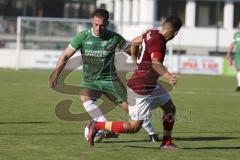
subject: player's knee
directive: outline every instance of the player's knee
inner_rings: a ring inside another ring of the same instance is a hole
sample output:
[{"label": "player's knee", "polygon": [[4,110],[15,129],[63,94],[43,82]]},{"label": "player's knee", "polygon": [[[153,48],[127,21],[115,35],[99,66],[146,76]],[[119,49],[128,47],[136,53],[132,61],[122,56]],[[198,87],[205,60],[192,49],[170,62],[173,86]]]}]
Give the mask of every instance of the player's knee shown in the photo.
[{"label": "player's knee", "polygon": [[169,100],[166,104],[161,107],[164,111],[166,114],[171,114],[175,115],[176,112],[176,108],[172,101],[173,100]]},{"label": "player's knee", "polygon": [[122,103],[118,105],[127,113],[129,112],[128,107],[128,106],[127,102],[122,102]]},{"label": "player's knee", "polygon": [[142,126],[137,125],[133,125],[135,126],[132,126],[132,132],[135,133],[139,131],[141,127]]},{"label": "player's knee", "polygon": [[143,124],[139,121],[130,121],[129,124],[129,132],[134,133],[138,132],[141,128],[141,124]]},{"label": "player's knee", "polygon": [[92,99],[89,98],[91,97],[80,95],[80,100],[83,102],[85,102]]}]

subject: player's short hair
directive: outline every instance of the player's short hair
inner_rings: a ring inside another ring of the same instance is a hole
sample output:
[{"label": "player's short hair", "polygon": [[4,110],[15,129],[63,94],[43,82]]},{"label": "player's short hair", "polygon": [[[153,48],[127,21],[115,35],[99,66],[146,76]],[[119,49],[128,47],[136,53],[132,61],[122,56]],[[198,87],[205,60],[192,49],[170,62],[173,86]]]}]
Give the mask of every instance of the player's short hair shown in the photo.
[{"label": "player's short hair", "polygon": [[92,19],[94,17],[98,17],[102,18],[107,21],[108,21],[109,17],[109,12],[107,10],[103,9],[96,9],[92,14]]},{"label": "player's short hair", "polygon": [[163,27],[166,25],[170,24],[170,27],[175,31],[179,31],[179,30],[182,26],[182,22],[180,18],[177,16],[174,15],[167,17],[163,23]]}]

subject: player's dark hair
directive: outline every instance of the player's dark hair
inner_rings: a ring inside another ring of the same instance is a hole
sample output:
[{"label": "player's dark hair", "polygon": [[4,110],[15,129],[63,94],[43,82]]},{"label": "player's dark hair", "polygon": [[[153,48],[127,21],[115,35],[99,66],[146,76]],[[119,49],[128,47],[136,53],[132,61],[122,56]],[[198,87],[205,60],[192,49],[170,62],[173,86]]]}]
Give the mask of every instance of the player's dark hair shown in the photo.
[{"label": "player's dark hair", "polygon": [[172,27],[174,30],[175,31],[179,31],[179,30],[182,26],[182,22],[180,18],[177,16],[173,15],[168,17],[167,17],[163,24],[163,25],[167,23],[170,23]]},{"label": "player's dark hair", "polygon": [[109,12],[107,10],[103,9],[98,9],[94,11],[92,15],[92,19],[94,17],[100,17],[107,21],[108,21],[109,17]]}]

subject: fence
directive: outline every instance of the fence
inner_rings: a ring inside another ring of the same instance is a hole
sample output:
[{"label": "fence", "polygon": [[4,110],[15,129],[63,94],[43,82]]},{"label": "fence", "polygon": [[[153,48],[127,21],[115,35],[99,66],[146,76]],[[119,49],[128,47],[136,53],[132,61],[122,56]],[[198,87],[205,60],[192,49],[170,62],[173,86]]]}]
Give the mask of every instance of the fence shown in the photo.
[{"label": "fence", "polygon": [[[91,21],[88,19],[76,19],[54,18],[28,17],[18,17],[16,28],[16,34],[14,37],[15,43],[12,44],[14,50],[8,49],[0,49],[0,67],[7,67],[19,69],[22,68],[51,68],[55,61],[53,57],[57,57],[68,44],[74,34],[91,26]],[[180,65],[181,63],[186,57],[178,55],[176,56],[172,56],[173,52],[178,52],[182,51],[185,53],[207,55],[210,50],[214,50],[216,46],[218,42],[220,49],[226,50],[232,39],[233,30],[227,30],[221,29],[218,31],[220,40],[217,42],[216,37],[216,30],[213,28],[187,28],[183,27],[178,35],[168,46],[169,55],[168,56],[167,66],[171,70],[182,73],[205,73],[204,68],[200,69],[197,67],[197,70],[186,69]],[[134,37],[140,34],[145,30],[151,28],[159,28],[159,22],[135,24],[121,23],[113,22],[109,27],[109,29],[113,30],[123,35],[126,39],[130,40]],[[190,58],[187,56],[189,63],[185,63],[185,68],[194,58],[204,62],[204,58],[200,60],[200,57]],[[226,69],[222,69],[214,72],[210,71],[209,74],[222,74]],[[224,64],[224,59],[220,57],[223,60],[218,60],[218,67],[223,68]],[[4,58],[10,59],[11,56],[11,60],[7,63]],[[52,62],[48,62],[47,58],[52,58]],[[178,56],[176,63],[172,63],[170,60],[174,61]],[[217,57],[211,57],[214,59],[220,59]],[[1,32],[0,36],[5,36]],[[198,63],[194,65],[199,67]],[[10,20],[12,25],[13,20]],[[175,68],[177,63],[177,69]],[[43,62],[42,64],[38,62]]]}]

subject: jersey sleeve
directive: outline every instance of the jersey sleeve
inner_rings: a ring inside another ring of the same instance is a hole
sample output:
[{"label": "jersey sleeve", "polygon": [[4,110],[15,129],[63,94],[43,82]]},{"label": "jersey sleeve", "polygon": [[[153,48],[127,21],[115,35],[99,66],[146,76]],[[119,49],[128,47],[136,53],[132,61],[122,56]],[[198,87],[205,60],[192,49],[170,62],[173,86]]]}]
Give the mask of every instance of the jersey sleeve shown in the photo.
[{"label": "jersey sleeve", "polygon": [[116,41],[117,49],[118,50],[122,51],[128,47],[130,43],[131,42],[129,42],[122,37],[121,35],[117,35]]},{"label": "jersey sleeve", "polygon": [[160,40],[159,40],[155,38],[153,40],[152,38],[151,45],[149,48],[149,51],[150,53],[155,52],[161,52],[161,44]]},{"label": "jersey sleeve", "polygon": [[156,31],[152,30],[147,30],[142,36],[144,41],[147,43],[147,46],[146,50],[151,54],[153,52],[161,52],[161,46],[160,41],[161,41],[159,37],[158,36],[154,36],[154,32]]},{"label": "jersey sleeve", "polygon": [[156,53],[163,54],[161,53],[162,51],[162,45],[160,41],[156,39],[153,39],[150,48],[149,46],[149,51],[152,55],[152,53]]},{"label": "jersey sleeve", "polygon": [[148,50],[152,58],[154,58],[152,57],[156,58],[161,62],[163,61],[164,55],[163,57],[164,53],[162,53],[163,51],[163,47],[164,47],[162,42],[161,41],[158,37],[153,37],[153,38],[148,46],[149,47]]},{"label": "jersey sleeve", "polygon": [[73,37],[73,38],[70,43],[70,45],[73,49],[77,50],[81,47],[83,38],[84,36],[82,32],[78,33]]}]

